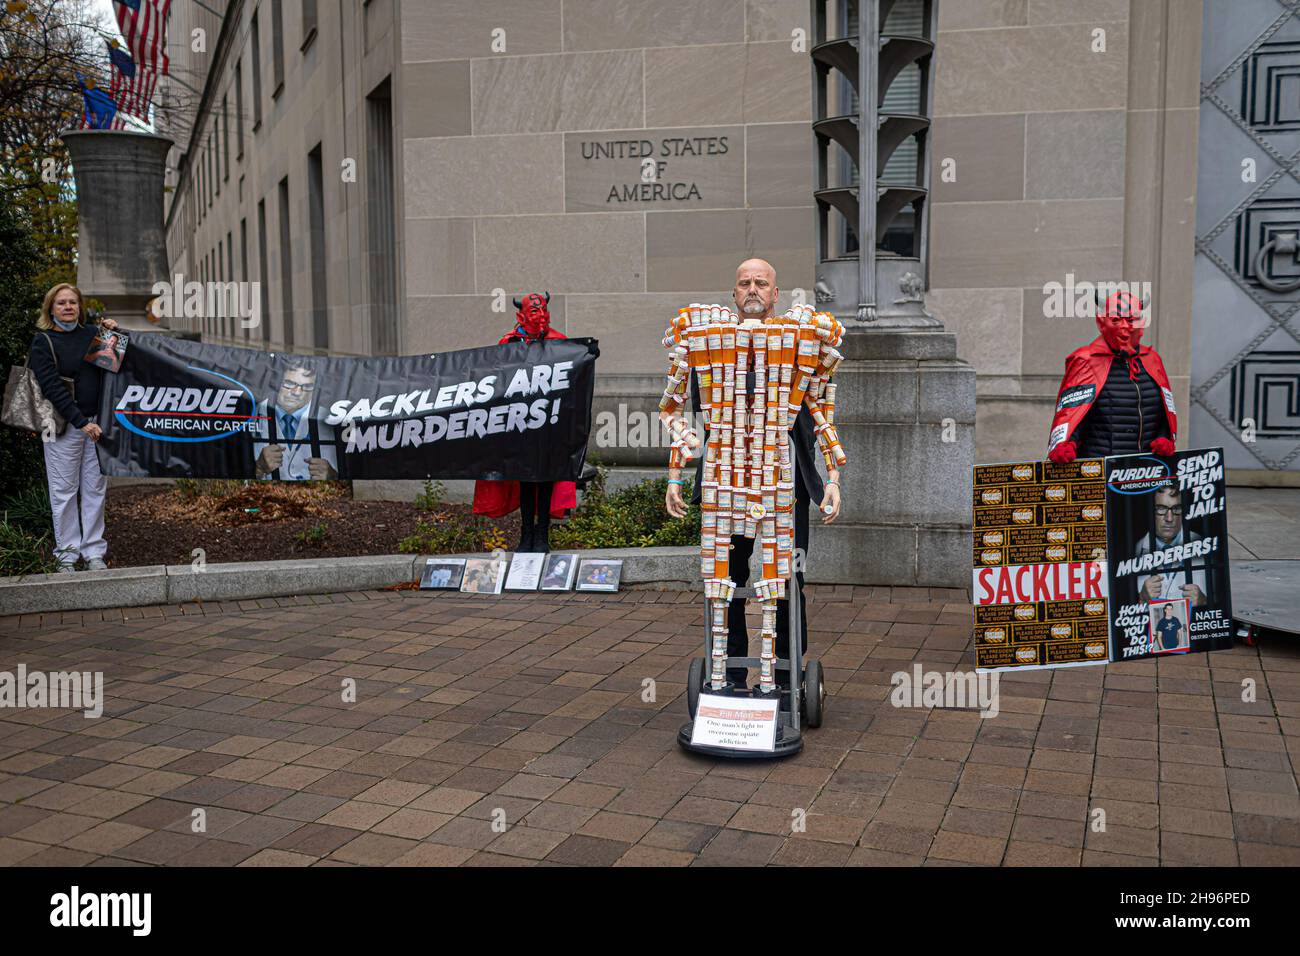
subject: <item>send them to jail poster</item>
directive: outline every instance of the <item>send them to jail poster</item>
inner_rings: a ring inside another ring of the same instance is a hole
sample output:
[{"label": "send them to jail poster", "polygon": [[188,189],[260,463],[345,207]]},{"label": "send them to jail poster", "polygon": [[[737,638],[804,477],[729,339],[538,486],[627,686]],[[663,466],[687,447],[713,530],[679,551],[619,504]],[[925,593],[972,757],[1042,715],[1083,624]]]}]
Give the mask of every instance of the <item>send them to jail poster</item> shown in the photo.
[{"label": "send them to jail poster", "polygon": [[1103,663],[1108,657],[1107,634],[1106,509],[1104,465],[1100,459],[1085,459],[1062,465],[1046,461],[975,466],[974,473],[974,644],[977,669],[1027,668]]},{"label": "send them to jail poster", "polygon": [[1109,517],[1109,558],[1111,609],[1111,660],[1119,661],[1232,647],[1232,614],[1229,573],[1225,470],[1221,448],[1185,450],[1165,459],[1151,454],[1107,458],[1106,506]]}]

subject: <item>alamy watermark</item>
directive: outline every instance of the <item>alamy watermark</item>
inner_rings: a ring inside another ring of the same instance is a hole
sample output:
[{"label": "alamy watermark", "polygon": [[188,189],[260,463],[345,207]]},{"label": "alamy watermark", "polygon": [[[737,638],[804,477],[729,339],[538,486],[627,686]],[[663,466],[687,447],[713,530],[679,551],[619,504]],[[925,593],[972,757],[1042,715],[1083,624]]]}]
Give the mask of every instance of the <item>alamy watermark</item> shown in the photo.
[{"label": "alamy watermark", "polygon": [[1150,281],[1116,281],[1079,279],[1072,273],[1067,273],[1064,282],[1050,281],[1043,285],[1043,317],[1048,318],[1093,318],[1097,315],[1099,300],[1103,302],[1115,292],[1129,293],[1144,305],[1142,326],[1149,324],[1151,316],[1152,287]]},{"label": "alamy watermark", "polygon": [[[618,403],[617,411],[604,410],[595,414],[593,443],[598,448],[669,448],[674,441],[657,414],[638,409],[629,409],[628,403]],[[698,436],[704,436],[705,424],[703,414],[697,412],[682,415]],[[696,454],[702,454],[701,448]]]},{"label": "alamy watermark", "polygon": [[898,670],[891,677],[891,683],[894,687],[889,700],[894,707],[939,708],[979,708],[981,718],[995,718],[999,712],[999,673],[982,671],[956,672],[923,671],[921,664],[915,664],[911,672]]},{"label": "alamy watermark", "polygon": [[118,893],[81,891],[79,885],[73,885],[67,893],[55,893],[50,899],[51,910],[49,920],[51,926],[57,928],[96,927],[129,928],[136,937],[149,936],[151,931],[152,894],[147,892],[126,892]]},{"label": "alamy watermark", "polygon": [[83,710],[86,718],[99,718],[103,712],[103,672],[55,672],[29,671],[25,664],[19,663],[15,672],[0,671],[0,708],[62,708]]},{"label": "alamy watermark", "polygon": [[237,318],[243,328],[255,328],[261,324],[260,281],[203,282],[195,281],[185,282],[182,274],[176,273],[171,281],[161,280],[152,285],[150,311],[158,319],[186,318]]}]

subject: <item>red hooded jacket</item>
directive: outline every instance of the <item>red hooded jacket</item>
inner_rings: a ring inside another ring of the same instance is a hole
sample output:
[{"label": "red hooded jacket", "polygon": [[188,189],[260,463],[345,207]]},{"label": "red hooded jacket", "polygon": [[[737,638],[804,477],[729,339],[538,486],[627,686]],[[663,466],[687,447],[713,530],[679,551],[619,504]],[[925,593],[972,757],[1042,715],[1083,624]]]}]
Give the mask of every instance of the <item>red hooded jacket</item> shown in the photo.
[{"label": "red hooded jacket", "polygon": [[[1049,438],[1048,453],[1063,441],[1076,441],[1076,430],[1095,403],[1109,375],[1114,353],[1104,337],[1100,336],[1092,342],[1068,355]],[[1158,354],[1148,346],[1138,346],[1137,356],[1162,393],[1171,442],[1177,437],[1177,421],[1173,395],[1167,373]]]}]

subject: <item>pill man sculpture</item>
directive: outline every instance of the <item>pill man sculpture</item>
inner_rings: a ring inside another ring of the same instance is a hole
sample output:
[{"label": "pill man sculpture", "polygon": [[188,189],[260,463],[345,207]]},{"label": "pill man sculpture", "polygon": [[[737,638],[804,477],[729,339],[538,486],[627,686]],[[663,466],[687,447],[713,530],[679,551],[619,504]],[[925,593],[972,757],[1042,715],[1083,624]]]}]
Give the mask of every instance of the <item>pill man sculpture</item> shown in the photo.
[{"label": "pill man sculpture", "polygon": [[[728,551],[732,534],[760,539],[763,577],[754,586],[762,606],[759,690],[764,696],[775,693],[776,602],[783,597],[792,572],[794,477],[788,436],[801,406],[808,406],[827,467],[840,468],[847,462],[834,426],[835,386],[830,380],[842,357],[838,350],[845,328],[832,316],[802,304],[766,321],[743,319],[725,306],[692,304],[673,318],[662,342],[670,354],[669,380],[660,403],[660,417],[671,437],[670,468],[681,468],[687,459],[704,455],[701,477],[701,570],[711,627],[709,688],[718,692],[726,687],[727,609],[736,587],[729,577]],[[698,377],[701,411],[709,428],[705,447],[683,413],[692,372]]]}]

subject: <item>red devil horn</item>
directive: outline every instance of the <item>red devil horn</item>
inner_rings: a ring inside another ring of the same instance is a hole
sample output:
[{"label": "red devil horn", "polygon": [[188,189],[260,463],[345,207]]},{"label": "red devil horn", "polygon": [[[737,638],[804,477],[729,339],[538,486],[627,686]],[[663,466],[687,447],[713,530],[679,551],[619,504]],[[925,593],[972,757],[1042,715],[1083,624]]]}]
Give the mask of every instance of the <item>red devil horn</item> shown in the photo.
[{"label": "red devil horn", "polygon": [[1148,296],[1139,302],[1139,312],[1145,312],[1150,302],[1151,297],[1148,293]]},{"label": "red devil horn", "polygon": [[523,305],[521,301],[518,297],[513,298],[513,302],[517,309],[522,309]]},{"label": "red devil horn", "polygon": [[1105,302],[1102,296],[1101,291],[1099,286],[1094,286],[1094,296],[1096,304],[1097,315],[1101,315],[1105,313]]},{"label": "red devil horn", "polygon": [[546,304],[549,305],[551,297],[549,291],[544,292]]}]

